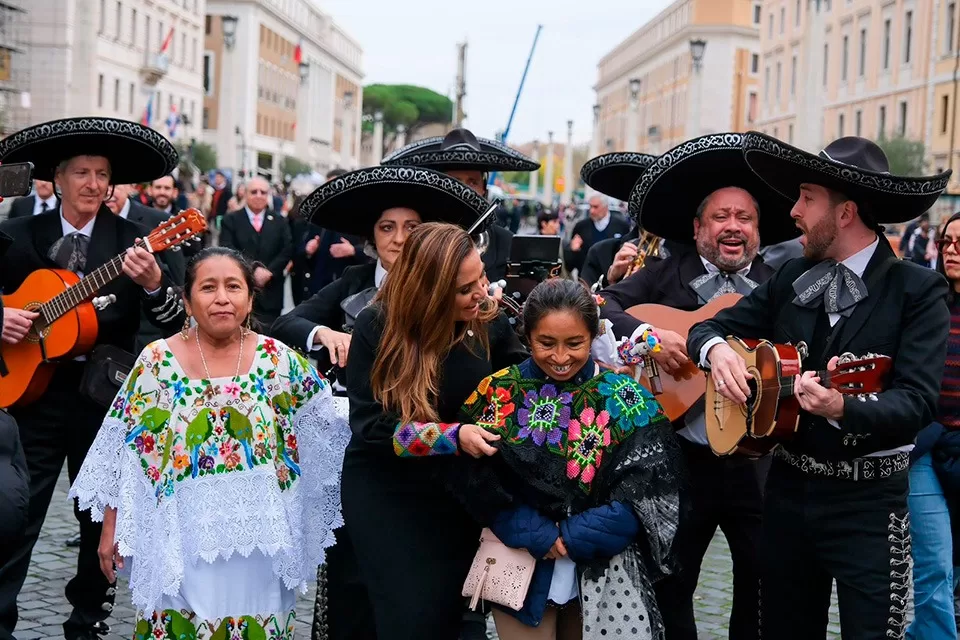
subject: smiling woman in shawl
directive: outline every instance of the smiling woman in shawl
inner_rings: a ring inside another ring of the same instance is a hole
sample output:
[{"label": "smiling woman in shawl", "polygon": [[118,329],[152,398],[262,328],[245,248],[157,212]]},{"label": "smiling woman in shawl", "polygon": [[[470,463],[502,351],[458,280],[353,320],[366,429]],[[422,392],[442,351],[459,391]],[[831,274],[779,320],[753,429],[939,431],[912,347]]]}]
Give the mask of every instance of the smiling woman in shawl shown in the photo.
[{"label": "smiling woman in shawl", "polygon": [[456,468],[453,488],[470,511],[508,547],[527,550],[538,561],[521,610],[495,609],[494,615],[501,640],[532,637],[547,627],[559,638],[663,638],[663,629],[653,592],[653,582],[670,572],[670,551],[678,519],[679,453],[672,429],[659,404],[632,376],[601,370],[591,357],[591,343],[599,333],[597,305],[586,289],[577,283],[557,279],[538,284],[525,303],[523,322],[533,357],[519,365],[505,369],[484,380],[464,405],[462,418],[500,436],[497,456],[464,462]]}]

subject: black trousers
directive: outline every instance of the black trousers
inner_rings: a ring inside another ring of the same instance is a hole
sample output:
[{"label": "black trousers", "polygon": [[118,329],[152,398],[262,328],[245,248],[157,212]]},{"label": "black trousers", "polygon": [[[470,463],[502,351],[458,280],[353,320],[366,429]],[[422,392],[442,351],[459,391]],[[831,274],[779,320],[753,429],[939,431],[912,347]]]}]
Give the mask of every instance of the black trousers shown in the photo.
[{"label": "black trousers", "polygon": [[837,583],[842,638],[846,640],[869,640],[904,637],[908,593],[912,583],[910,568],[911,547],[907,506],[909,484],[907,470],[883,479],[853,481],[807,474],[775,458],[768,480],[764,515],[762,593],[762,631],[764,637],[786,640],[815,640],[826,637],[830,599],[833,581]]},{"label": "black trousers", "polygon": [[[10,411],[17,421],[30,476],[30,500],[27,525],[24,536],[0,568],[0,640],[11,639],[18,619],[17,598],[27,575],[33,548],[36,543],[63,464],[66,459],[70,482],[74,481],[107,411],[79,394],[78,390],[83,363],[71,362],[58,365],[58,369],[43,396],[28,406]],[[80,512],[74,503],[74,513],[79,525],[81,538],[76,575],[66,585],[65,596],[74,609],[64,625],[65,638],[70,638],[94,624],[107,618],[115,597],[107,594],[111,586],[101,571],[97,554],[102,524],[91,521],[88,511]]]},{"label": "black trousers", "polygon": [[347,534],[346,527],[341,527],[335,533],[337,541],[335,545],[327,550],[325,568],[325,602],[319,602],[320,594],[318,584],[318,602],[315,611],[312,640],[376,640],[377,636],[373,610],[367,590],[361,576],[354,548]]},{"label": "black trousers", "polygon": [[729,631],[730,640],[755,640],[759,638],[760,545],[763,501],[762,486],[770,461],[769,457],[756,461],[741,457],[716,457],[708,447],[694,444],[680,437],[681,446],[687,463],[690,485],[682,497],[682,516],[675,542],[679,571],[655,585],[656,597],[663,619],[667,640],[698,640],[694,611],[694,594],[699,579],[701,564],[718,527],[724,533],[730,548],[733,564],[733,603]]}]

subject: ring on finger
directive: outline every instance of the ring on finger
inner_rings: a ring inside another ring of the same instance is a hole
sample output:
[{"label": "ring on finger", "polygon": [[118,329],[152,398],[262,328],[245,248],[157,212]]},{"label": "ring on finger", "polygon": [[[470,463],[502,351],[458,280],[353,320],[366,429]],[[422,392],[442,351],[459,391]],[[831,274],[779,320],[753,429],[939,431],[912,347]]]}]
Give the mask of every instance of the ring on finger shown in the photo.
[{"label": "ring on finger", "polygon": [[716,382],[716,386],[718,387],[722,387],[725,386],[725,381],[721,379]]}]

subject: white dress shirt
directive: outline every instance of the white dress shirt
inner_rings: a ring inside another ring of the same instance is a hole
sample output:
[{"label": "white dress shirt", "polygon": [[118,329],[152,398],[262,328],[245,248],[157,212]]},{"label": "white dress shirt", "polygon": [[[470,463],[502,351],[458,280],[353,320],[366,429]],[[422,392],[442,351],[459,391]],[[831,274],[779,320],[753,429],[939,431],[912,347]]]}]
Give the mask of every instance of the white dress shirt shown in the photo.
[{"label": "white dress shirt", "polygon": [[55,209],[58,203],[56,195],[51,195],[48,199],[44,200],[40,199],[35,193],[33,215],[44,213],[43,204],[47,205],[46,212]]},{"label": "white dress shirt", "polygon": [[118,216],[124,219],[128,219],[129,214],[131,206],[131,201],[128,197],[122,208],[118,213]]}]

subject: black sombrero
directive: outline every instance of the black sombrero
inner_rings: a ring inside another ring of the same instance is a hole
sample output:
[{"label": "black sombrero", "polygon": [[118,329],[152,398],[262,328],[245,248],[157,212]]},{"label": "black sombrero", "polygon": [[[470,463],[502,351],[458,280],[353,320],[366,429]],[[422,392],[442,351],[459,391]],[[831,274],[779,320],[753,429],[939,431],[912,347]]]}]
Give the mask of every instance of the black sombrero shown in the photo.
[{"label": "black sombrero", "polygon": [[34,164],[33,178],[52,182],[57,166],[63,161],[79,155],[94,155],[106,157],[111,163],[111,184],[127,184],[147,182],[171,173],[179,161],[178,152],[166,138],[153,129],[131,121],[109,118],[90,117],[64,119],[39,124],[22,130],[0,141],[0,163],[30,162]]},{"label": "black sombrero", "polygon": [[870,203],[874,222],[881,224],[905,222],[914,219],[933,205],[946,187],[951,174],[950,170],[934,176],[918,177],[906,177],[890,174],[887,157],[879,146],[865,138],[850,136],[833,141],[818,154],[812,154],[758,132],[745,133],[744,154],[749,167],[771,187],[794,202],[799,196],[801,183],[815,184],[835,190],[855,201]]},{"label": "black sombrero", "polygon": [[456,224],[466,229],[489,208],[487,200],[458,180],[434,170],[416,167],[376,166],[353,171],[334,178],[314,190],[301,204],[300,213],[318,226],[340,233],[371,237],[374,224],[386,209],[398,207],[409,208],[419,213],[423,222],[438,221]]},{"label": "black sombrero", "polygon": [[716,190],[727,187],[739,187],[750,193],[756,200],[760,208],[759,227],[761,245],[771,245],[797,237],[800,233],[789,214],[793,203],[773,189],[753,172],[746,163],[743,151],[744,133],[719,133],[699,137],[685,142],[664,153],[643,174],[634,186],[629,199],[630,213],[644,229],[657,236],[680,243],[693,244],[693,222],[696,211],[704,199]]},{"label": "black sombrero", "polygon": [[382,165],[426,167],[440,171],[462,170],[481,171],[513,171],[530,172],[540,169],[540,164],[498,141],[477,137],[467,129],[454,129],[445,136],[428,138],[408,145],[391,153],[382,160]]},{"label": "black sombrero", "polygon": [[622,201],[627,201],[634,185],[647,169],[657,160],[658,156],[649,154],[628,152],[615,152],[598,156],[587,161],[581,169],[580,174],[582,181],[593,189],[601,193]]}]

